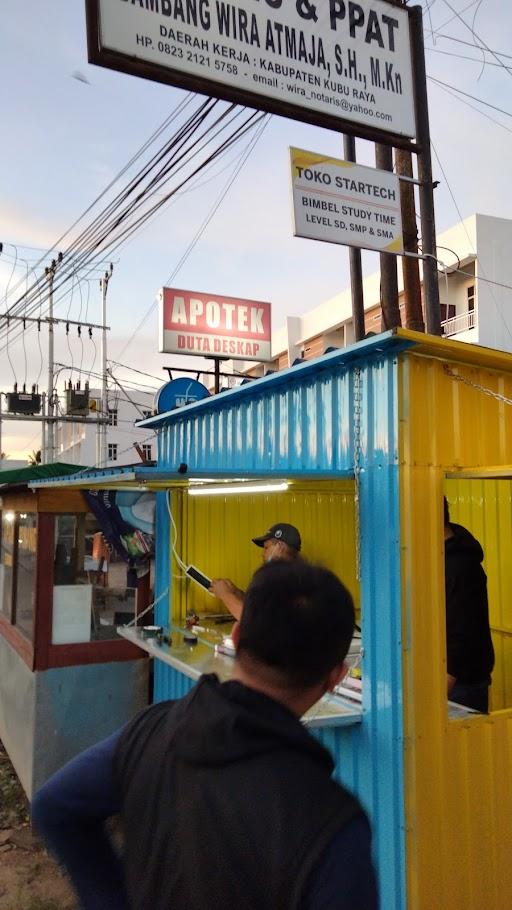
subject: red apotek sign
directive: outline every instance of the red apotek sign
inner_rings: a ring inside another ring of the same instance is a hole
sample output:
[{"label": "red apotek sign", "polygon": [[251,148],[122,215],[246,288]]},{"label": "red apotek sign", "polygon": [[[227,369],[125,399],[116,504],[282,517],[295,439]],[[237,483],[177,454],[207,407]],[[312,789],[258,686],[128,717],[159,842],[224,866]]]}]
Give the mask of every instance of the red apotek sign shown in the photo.
[{"label": "red apotek sign", "polygon": [[267,361],[271,359],[271,305],[267,302],[254,301],[171,288],[164,288],[160,291],[159,352],[230,358],[244,360]]}]

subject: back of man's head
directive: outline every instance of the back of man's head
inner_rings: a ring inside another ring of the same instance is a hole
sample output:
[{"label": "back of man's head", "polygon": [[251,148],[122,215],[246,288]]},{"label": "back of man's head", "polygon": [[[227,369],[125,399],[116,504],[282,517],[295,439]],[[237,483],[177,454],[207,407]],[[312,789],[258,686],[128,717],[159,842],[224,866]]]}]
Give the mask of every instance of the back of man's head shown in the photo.
[{"label": "back of man's head", "polygon": [[313,686],[323,681],[332,669],[344,662],[353,633],[355,620],[353,600],[348,590],[332,572],[324,568],[312,565],[302,560],[270,562],[261,567],[254,575],[245,596],[237,652],[238,658],[242,663],[245,655],[264,668],[270,668],[281,677],[283,684],[298,688]]}]

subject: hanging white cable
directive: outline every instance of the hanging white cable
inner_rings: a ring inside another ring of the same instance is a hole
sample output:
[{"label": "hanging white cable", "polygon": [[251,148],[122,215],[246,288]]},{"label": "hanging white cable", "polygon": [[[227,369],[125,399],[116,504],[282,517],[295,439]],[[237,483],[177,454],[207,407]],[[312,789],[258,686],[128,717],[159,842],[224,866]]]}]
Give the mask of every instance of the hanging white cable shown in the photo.
[{"label": "hanging white cable", "polygon": [[166,500],[167,508],[171,523],[174,535],[174,539],[171,534],[171,548],[175,559],[179,567],[186,573],[187,567],[177,552],[176,547],[178,539],[178,533],[175,521],[172,512],[171,503],[170,501],[171,491],[167,489],[166,496]]}]

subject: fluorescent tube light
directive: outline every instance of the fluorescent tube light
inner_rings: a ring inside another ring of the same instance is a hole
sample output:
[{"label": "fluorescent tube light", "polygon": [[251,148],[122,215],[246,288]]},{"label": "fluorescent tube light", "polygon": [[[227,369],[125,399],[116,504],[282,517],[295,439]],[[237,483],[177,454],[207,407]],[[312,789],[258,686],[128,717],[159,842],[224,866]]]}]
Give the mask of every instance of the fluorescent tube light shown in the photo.
[{"label": "fluorescent tube light", "polygon": [[289,485],[287,481],[282,482],[268,483],[252,483],[250,482],[234,484],[230,483],[210,485],[211,484],[197,485],[188,488],[188,494],[194,496],[222,495],[246,493],[246,494],[263,493],[282,492],[287,490]]}]

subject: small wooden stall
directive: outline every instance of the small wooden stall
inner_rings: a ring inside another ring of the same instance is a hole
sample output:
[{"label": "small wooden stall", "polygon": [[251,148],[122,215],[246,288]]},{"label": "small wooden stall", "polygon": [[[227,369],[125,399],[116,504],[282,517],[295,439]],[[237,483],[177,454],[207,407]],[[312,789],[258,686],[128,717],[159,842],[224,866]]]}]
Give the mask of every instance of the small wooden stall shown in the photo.
[{"label": "small wooden stall", "polygon": [[[78,466],[55,464],[0,473],[0,664],[0,736],[29,798],[51,773],[86,746],[115,730],[148,702],[148,668],[141,651],[117,635],[117,613],[125,622],[130,610],[133,615],[138,591],[126,588],[126,572],[119,565],[115,585],[116,565],[111,565],[110,582],[105,586],[105,565],[93,557],[94,536],[101,533],[81,491],[62,488],[31,489],[28,484],[52,477],[77,474]],[[140,590],[139,610],[148,602],[148,585]]]},{"label": "small wooden stall", "polygon": [[[215,624],[221,606],[185,573],[191,563],[208,577],[230,577],[243,589],[262,556],[250,539],[278,520],[300,527],[305,557],[322,562],[340,575],[355,596],[361,628],[362,649],[351,654],[363,671],[360,702],[342,692],[320,703],[304,721],[333,754],[338,778],[358,795],[370,815],[383,910],[502,910],[512,904],[512,790],[510,786],[512,710],[512,409],[512,355],[398,329],[142,422],[158,434],[158,467],[95,473],[96,485],[137,484],[157,491],[157,525],[155,614],[165,637],[159,641],[131,628],[121,634],[155,658],[155,699],[175,698],[187,692],[201,672],[214,671],[229,679],[233,659],[224,652],[222,628]],[[496,656],[489,714],[477,714],[448,702],[444,576],[443,494],[450,500],[452,519],[466,525],[482,542],[489,584],[490,616]],[[188,610],[201,615],[197,644],[189,643],[183,633]],[[63,484],[78,486],[81,481],[71,478]]]}]

